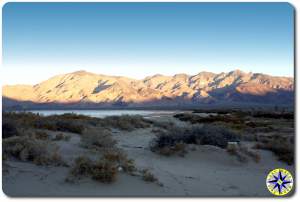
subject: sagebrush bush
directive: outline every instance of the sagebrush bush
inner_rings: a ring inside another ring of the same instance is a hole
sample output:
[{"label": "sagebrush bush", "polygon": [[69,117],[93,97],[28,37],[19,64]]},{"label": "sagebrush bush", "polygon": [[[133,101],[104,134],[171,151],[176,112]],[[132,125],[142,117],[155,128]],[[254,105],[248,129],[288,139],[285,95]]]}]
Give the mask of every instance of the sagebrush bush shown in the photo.
[{"label": "sagebrush bush", "polygon": [[81,141],[83,146],[87,148],[96,149],[108,148],[113,147],[116,143],[116,142],[112,137],[112,135],[110,131],[106,129],[102,128],[102,129],[89,128],[84,131],[81,137]]},{"label": "sagebrush bush", "polygon": [[[59,115],[45,116],[41,116],[41,115],[28,112],[20,113],[10,112],[8,113],[3,113],[3,120],[11,120],[15,126],[20,126],[26,128],[32,128],[45,129],[55,131],[60,131],[77,133],[81,134],[83,132],[84,128],[84,124],[87,123],[88,117],[76,115]],[[81,119],[83,120],[79,120],[79,116]]]},{"label": "sagebrush bush", "polygon": [[270,139],[266,139],[264,142],[260,142],[255,145],[254,148],[258,149],[269,150],[271,151],[277,156],[278,160],[285,162],[290,165],[294,164],[294,145],[292,141],[289,141],[287,137],[280,137],[276,136]]},{"label": "sagebrush bush", "polygon": [[112,162],[116,163],[118,167],[121,167],[124,172],[131,174],[136,171],[137,171],[137,168],[135,167],[134,160],[128,158],[126,154],[122,150],[115,148],[114,149],[110,149],[104,152],[103,157],[105,159],[111,162]]},{"label": "sagebrush bush", "polygon": [[294,119],[294,112],[269,112],[261,111],[257,111],[252,113],[252,116],[258,118],[264,118],[281,119]]},{"label": "sagebrush bush", "polygon": [[58,166],[65,165],[65,164],[63,160],[59,154],[55,151],[51,152],[49,147],[49,143],[46,141],[41,140],[32,138],[28,136],[17,136],[13,137],[4,139],[2,144],[3,150],[3,155],[7,158],[14,158],[23,161],[27,161],[35,163],[37,165],[53,165]]},{"label": "sagebrush bush", "polygon": [[46,142],[30,138],[26,136],[18,136],[9,138],[3,140],[3,152],[6,156],[11,157],[13,157],[23,161],[33,161],[38,158],[42,158],[43,156],[47,156],[47,146]]},{"label": "sagebrush bush", "polygon": [[142,128],[146,128],[151,126],[152,121],[145,119],[141,116],[137,115],[124,115],[120,116],[111,116],[103,118],[100,122],[101,123],[103,127],[107,127],[118,128],[116,129],[131,131],[135,129]]},{"label": "sagebrush bush", "polygon": [[182,113],[180,114],[175,114],[174,117],[182,121],[187,121],[193,124],[200,123],[206,123],[223,122],[237,124],[243,124],[244,122],[244,120],[239,117],[238,117],[231,115],[210,115],[206,117],[201,116],[193,114],[187,113]]},{"label": "sagebrush bush", "polygon": [[90,175],[92,171],[93,163],[88,157],[84,156],[81,156],[76,158],[72,167],[70,171],[70,174],[73,176],[77,177],[88,176]]},{"label": "sagebrush bush", "polygon": [[15,124],[13,121],[5,120],[3,120],[2,125],[2,138],[8,138],[14,136],[18,136],[19,134],[19,133]]},{"label": "sagebrush bush", "polygon": [[238,147],[227,147],[227,152],[232,155],[236,156],[240,162],[247,162],[248,160],[247,156],[248,157],[252,158],[256,163],[259,163],[261,159],[261,157],[257,151],[254,151],[245,146],[241,145],[236,146]]},{"label": "sagebrush bush", "polygon": [[[74,163],[70,171],[70,173],[66,180],[68,181],[72,181],[73,182],[74,180],[79,179],[83,177],[90,177],[90,178],[100,182],[106,183],[110,183],[115,181],[117,176],[117,169],[116,165],[112,162],[103,158],[102,158],[95,162],[93,161],[89,158],[85,156],[81,156],[81,157],[76,158]],[[75,177],[76,179],[72,179]]]},{"label": "sagebrush bush", "polygon": [[144,169],[143,171],[142,169],[142,179],[147,182],[157,182],[158,180],[148,169]]},{"label": "sagebrush bush", "polygon": [[61,140],[65,141],[69,141],[71,137],[70,135],[66,135],[62,133],[58,133],[60,134],[56,134],[54,137],[53,139],[52,137],[52,141],[61,141]]},{"label": "sagebrush bush", "polygon": [[42,131],[35,131],[34,136],[35,139],[44,140],[48,140],[49,138],[49,136],[46,132]]},{"label": "sagebrush bush", "polygon": [[175,145],[173,146],[166,146],[158,149],[157,152],[162,155],[169,156],[177,154],[180,156],[184,156],[187,153],[186,148],[186,144],[182,143],[175,143]]},{"label": "sagebrush bush", "polygon": [[179,143],[186,144],[191,144],[212,145],[217,146],[223,148],[227,147],[228,142],[232,141],[236,141],[240,138],[236,133],[224,127],[219,126],[205,125],[206,126],[183,127],[176,127],[170,131],[164,131],[155,138],[150,144],[150,148],[152,151],[159,152],[163,149],[163,152],[168,152],[166,148],[169,148],[169,152],[170,151],[174,150],[175,145]]},{"label": "sagebrush bush", "polygon": [[154,127],[156,127],[166,130],[171,130],[173,129],[175,125],[174,122],[168,121],[153,121],[153,123],[152,123]]},{"label": "sagebrush bush", "polygon": [[117,168],[115,164],[113,162],[106,160],[100,159],[102,160],[97,161],[92,170],[92,179],[105,183],[110,183],[115,181],[117,176]]}]

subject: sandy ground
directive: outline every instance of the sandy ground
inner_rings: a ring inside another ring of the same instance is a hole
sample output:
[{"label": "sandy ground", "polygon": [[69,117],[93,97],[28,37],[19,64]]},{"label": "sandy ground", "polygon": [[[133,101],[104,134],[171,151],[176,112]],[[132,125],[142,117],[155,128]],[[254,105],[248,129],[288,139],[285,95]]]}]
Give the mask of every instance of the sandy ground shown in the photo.
[{"label": "sandy ground", "polygon": [[[131,132],[113,130],[113,136],[118,142],[118,147],[122,148],[128,155],[131,158],[135,160],[136,167],[143,169],[149,169],[158,179],[164,186],[159,186],[158,184],[144,181],[140,178],[120,172],[117,181],[111,184],[105,184],[94,181],[90,179],[84,179],[78,183],[72,184],[64,182],[70,168],[64,167],[50,167],[37,166],[31,163],[11,161],[7,161],[9,168],[9,172],[3,174],[3,191],[9,196],[250,196],[254,197],[263,196],[267,197],[272,196],[267,189],[265,181],[269,171],[278,168],[284,168],[290,171],[294,176],[294,167],[288,165],[282,162],[277,161],[275,156],[269,151],[259,151],[261,156],[261,161],[257,163],[251,160],[246,163],[239,162],[235,156],[231,156],[224,150],[217,147],[205,145],[193,146],[193,150],[183,157],[177,156],[168,157],[156,154],[150,151],[149,146],[149,142],[156,136],[151,132],[151,128],[135,130]],[[90,151],[80,146],[80,136],[76,134],[69,134],[72,138],[68,141],[58,141],[60,151],[63,157],[69,162],[81,154],[95,155]],[[182,122],[177,124],[186,124]]]}]

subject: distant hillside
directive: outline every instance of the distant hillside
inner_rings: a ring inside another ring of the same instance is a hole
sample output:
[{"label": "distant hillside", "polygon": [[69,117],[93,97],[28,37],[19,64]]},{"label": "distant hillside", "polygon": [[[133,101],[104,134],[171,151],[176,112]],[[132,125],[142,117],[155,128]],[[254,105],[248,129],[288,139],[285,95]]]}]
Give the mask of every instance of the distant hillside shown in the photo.
[{"label": "distant hillside", "polygon": [[277,77],[256,73],[246,73],[239,70],[235,70],[227,73],[221,73],[217,74],[208,72],[201,72],[195,75],[179,74],[172,76],[156,75],[147,77],[141,80],[132,79],[127,77],[111,76],[90,73],[85,71],[79,71],[67,74],[58,75],[40,83],[32,86],[28,85],[11,85],[3,87],[3,107],[19,107],[52,106],[71,106],[75,108],[96,107],[124,107],[175,106],[196,106],[200,104],[216,104],[220,103],[251,104],[292,104],[294,101],[294,82],[293,78],[287,77]]}]

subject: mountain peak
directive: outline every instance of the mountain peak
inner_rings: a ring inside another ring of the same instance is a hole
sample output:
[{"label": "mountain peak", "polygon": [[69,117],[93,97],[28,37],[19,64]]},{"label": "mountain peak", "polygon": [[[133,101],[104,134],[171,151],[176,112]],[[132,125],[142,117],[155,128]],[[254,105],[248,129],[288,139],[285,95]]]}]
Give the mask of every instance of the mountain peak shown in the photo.
[{"label": "mountain peak", "polygon": [[69,74],[76,75],[85,75],[90,74],[88,75],[93,74],[95,74],[84,70],[79,70],[71,73]]},{"label": "mountain peak", "polygon": [[184,74],[176,74],[173,76],[167,76],[160,74],[156,74],[140,80],[123,77],[96,74],[81,70],[66,74],[55,76],[34,86],[3,86],[3,96],[18,102],[23,101],[29,101],[33,103],[86,103],[86,99],[93,104],[102,103],[109,105],[121,99],[129,104],[135,105],[140,105],[150,103],[161,105],[166,104],[196,104],[200,102],[255,102],[265,103],[271,100],[273,105],[274,100],[284,103],[288,102],[293,99],[294,82],[292,78],[277,77],[261,74],[246,73],[238,69],[230,72],[224,73],[199,72],[201,73],[191,76]]}]

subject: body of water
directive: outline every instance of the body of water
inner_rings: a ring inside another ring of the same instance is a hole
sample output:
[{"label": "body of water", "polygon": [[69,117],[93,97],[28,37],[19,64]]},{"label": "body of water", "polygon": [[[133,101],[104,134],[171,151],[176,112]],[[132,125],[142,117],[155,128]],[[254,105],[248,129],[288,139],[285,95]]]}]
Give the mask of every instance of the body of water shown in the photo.
[{"label": "body of water", "polygon": [[165,115],[169,115],[174,114],[179,112],[181,111],[157,110],[31,110],[28,112],[37,113],[45,116],[54,115],[59,115],[67,113],[72,113],[84,115],[94,117],[101,118],[109,116],[113,116],[130,115],[140,115],[144,117],[155,117],[155,116],[159,117]]}]

